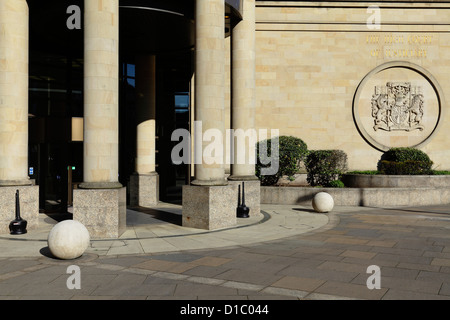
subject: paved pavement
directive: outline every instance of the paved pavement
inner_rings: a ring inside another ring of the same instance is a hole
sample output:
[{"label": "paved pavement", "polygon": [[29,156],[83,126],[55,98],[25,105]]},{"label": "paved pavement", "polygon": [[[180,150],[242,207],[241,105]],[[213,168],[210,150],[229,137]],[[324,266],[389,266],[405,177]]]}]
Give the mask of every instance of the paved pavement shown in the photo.
[{"label": "paved pavement", "polygon": [[[292,205],[262,205],[262,216],[239,220],[237,227],[212,232],[180,227],[180,207],[163,203],[156,209],[129,208],[127,214],[127,232],[118,240],[92,240],[90,247],[82,257],[68,261],[54,259],[49,253],[45,239],[56,221],[42,213],[39,230],[31,230],[25,235],[0,235],[0,299],[102,300],[204,300],[334,300],[338,299],[379,300],[408,300],[413,299],[450,300],[450,206],[439,206],[392,208],[335,207],[332,212],[325,214],[314,213],[309,207]],[[368,266],[379,266],[379,274]],[[74,264],[80,271],[70,269]]]}]

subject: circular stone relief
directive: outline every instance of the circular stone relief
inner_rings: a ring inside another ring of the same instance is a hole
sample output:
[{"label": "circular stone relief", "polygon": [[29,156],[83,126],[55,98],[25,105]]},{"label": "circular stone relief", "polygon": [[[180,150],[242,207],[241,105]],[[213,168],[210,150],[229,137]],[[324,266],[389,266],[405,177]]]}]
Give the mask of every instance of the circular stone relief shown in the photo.
[{"label": "circular stone relief", "polygon": [[438,127],[441,116],[442,95],[436,81],[421,67],[407,63],[387,63],[375,69],[366,76],[360,84],[355,95],[353,106],[353,113],[357,128],[366,141],[374,147],[384,152],[393,147],[419,147],[429,140]]}]

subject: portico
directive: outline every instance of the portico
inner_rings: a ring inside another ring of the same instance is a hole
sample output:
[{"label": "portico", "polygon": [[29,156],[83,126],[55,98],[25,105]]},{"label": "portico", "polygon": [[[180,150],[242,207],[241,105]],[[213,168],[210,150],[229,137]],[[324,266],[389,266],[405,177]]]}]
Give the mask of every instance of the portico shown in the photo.
[{"label": "portico", "polygon": [[[195,29],[192,40],[196,44],[191,48],[193,65],[189,96],[193,97],[189,109],[194,121],[201,121],[203,130],[216,129],[225,134],[226,129],[248,129],[254,127],[255,107],[255,51],[255,1],[197,0],[183,3],[184,11],[177,11],[175,2],[163,10],[161,2],[149,7],[136,6],[132,1],[106,0],[80,2],[83,8],[83,62],[82,169],[82,178],[73,191],[73,219],[80,221],[89,229],[92,238],[117,238],[124,232],[126,225],[126,212],[127,198],[131,206],[153,207],[159,203],[160,180],[166,178],[159,173],[167,159],[162,159],[160,142],[171,132],[162,132],[157,122],[167,120],[158,117],[158,110],[163,98],[158,96],[161,91],[161,75],[157,70],[164,52],[159,52],[162,46],[145,44],[141,47],[129,39],[124,39],[131,51],[135,70],[133,86],[135,93],[135,153],[133,173],[129,175],[127,184],[123,183],[121,144],[130,142],[122,141],[120,130],[120,83],[124,74],[120,71],[121,12],[144,14],[151,12],[189,18],[186,12],[191,11]],[[26,0],[0,0],[0,62],[0,117],[2,133],[0,137],[0,197],[7,199],[19,187],[26,203],[34,208],[29,216],[25,216],[31,229],[36,224],[39,213],[39,184],[29,177],[28,138],[28,48],[29,8]],[[259,182],[254,175],[254,160],[249,152],[250,144],[233,143],[230,158],[241,152],[246,152],[245,163],[236,163],[231,159],[232,165],[227,168],[226,152],[221,163],[211,163],[205,158],[189,172],[188,182],[183,188],[183,225],[203,229],[216,229],[234,225],[236,221],[237,184],[245,180],[248,193],[247,199],[253,215],[259,213]],[[231,115],[226,115],[226,86],[231,86],[232,95],[230,111]],[[0,220],[7,221],[12,207],[9,203],[7,209],[3,204]],[[227,85],[225,67],[231,64],[233,77]],[[194,143],[194,149],[204,150],[206,143],[198,145]],[[226,44],[226,36],[231,36],[231,49]],[[227,50],[231,50],[231,61],[226,62]],[[225,122],[231,118],[231,124]]]}]

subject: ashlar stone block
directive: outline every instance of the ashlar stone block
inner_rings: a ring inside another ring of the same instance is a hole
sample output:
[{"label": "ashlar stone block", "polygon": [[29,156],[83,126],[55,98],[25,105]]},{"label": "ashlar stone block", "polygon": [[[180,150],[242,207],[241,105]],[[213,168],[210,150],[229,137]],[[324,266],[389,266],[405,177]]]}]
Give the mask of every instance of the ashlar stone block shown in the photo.
[{"label": "ashlar stone block", "polygon": [[126,230],[126,187],[112,189],[75,189],[73,197],[73,219],[79,221],[87,228],[92,239],[117,238]]},{"label": "ashlar stone block", "polygon": [[156,172],[155,174],[134,174],[130,176],[130,205],[133,206],[151,207],[157,205],[159,201],[159,176]]},{"label": "ashlar stone block", "polygon": [[236,213],[236,198],[235,189],[232,185],[220,186],[207,186],[185,185],[182,190],[182,226],[187,227],[210,230],[220,229],[235,226],[237,222]]}]

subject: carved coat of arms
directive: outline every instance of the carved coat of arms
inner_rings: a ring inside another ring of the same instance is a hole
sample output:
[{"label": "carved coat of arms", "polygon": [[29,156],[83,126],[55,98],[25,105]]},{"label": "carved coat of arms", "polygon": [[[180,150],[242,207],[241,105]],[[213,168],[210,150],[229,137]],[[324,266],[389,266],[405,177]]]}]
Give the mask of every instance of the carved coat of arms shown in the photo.
[{"label": "carved coat of arms", "polygon": [[372,97],[372,116],[374,119],[374,130],[382,129],[388,131],[398,130],[411,131],[417,129],[422,131],[425,127],[421,124],[424,112],[424,99],[421,86],[413,86],[408,82],[388,82],[385,87],[381,86],[375,86],[375,92]]}]

